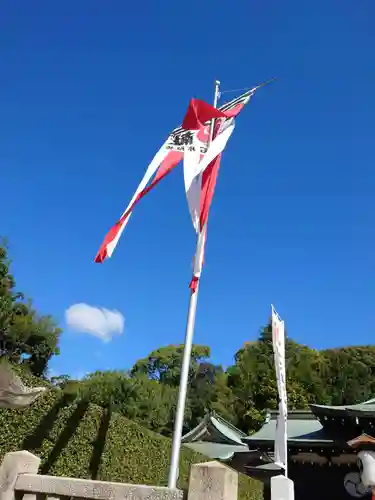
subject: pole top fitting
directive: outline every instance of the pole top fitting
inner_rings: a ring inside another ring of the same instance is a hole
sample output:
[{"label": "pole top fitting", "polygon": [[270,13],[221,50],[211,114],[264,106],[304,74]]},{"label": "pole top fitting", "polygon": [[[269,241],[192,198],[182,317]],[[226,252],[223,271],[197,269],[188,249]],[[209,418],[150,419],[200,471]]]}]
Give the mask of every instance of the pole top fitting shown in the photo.
[{"label": "pole top fitting", "polygon": [[220,81],[219,80],[215,80],[215,85],[220,85]]}]

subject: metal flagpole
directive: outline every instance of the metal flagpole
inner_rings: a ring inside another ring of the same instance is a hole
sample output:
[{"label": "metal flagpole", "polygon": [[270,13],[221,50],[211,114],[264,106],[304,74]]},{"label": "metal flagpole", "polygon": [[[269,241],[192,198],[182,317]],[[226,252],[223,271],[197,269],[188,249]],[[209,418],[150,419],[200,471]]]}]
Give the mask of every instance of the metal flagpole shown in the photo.
[{"label": "metal flagpole", "polygon": [[[169,489],[175,489],[177,484],[179,465],[180,451],[186,400],[189,372],[191,357],[192,343],[193,339],[196,313],[198,293],[199,289],[199,279],[195,291],[191,293],[190,297],[185,337],[184,351],[181,372],[176,416],[173,435],[171,461],[168,482]],[[215,80],[215,89],[213,106],[216,107],[219,97],[220,82]],[[210,130],[208,146],[212,140],[214,129],[214,118],[210,125]],[[199,237],[198,235],[196,254],[195,258],[199,258],[198,254],[199,250]],[[204,226],[203,231],[206,232],[206,226]],[[202,252],[205,245],[202,245]]]}]

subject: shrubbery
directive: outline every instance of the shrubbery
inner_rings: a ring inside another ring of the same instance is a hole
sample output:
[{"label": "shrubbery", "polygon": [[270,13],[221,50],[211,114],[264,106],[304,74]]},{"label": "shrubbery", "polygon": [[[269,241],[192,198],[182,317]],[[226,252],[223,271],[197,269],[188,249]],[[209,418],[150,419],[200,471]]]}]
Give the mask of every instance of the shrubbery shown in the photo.
[{"label": "shrubbery", "polygon": [[[74,395],[65,394],[61,389],[51,389],[26,410],[0,410],[0,460],[8,452],[22,449],[26,449],[40,456],[42,460],[40,473],[81,478],[90,478],[141,484],[166,485],[169,463],[171,443],[170,439],[154,433],[116,413],[84,401],[72,401]],[[186,448],[181,453],[180,474],[180,487],[186,488],[191,464],[208,460]],[[244,476],[240,480],[240,500],[255,500],[262,497],[262,484]]]}]

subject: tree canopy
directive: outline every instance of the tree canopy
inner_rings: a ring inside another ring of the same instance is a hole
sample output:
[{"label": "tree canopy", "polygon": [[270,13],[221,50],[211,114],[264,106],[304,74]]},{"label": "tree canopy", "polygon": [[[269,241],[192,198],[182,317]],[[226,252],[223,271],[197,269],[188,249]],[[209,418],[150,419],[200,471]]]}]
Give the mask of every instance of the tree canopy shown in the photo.
[{"label": "tree canopy", "polygon": [[14,277],[10,271],[10,261],[8,257],[8,250],[5,242],[1,240],[0,245],[0,356],[6,357],[14,363],[27,365],[32,373],[40,376],[45,375],[48,363],[51,357],[59,353],[58,344],[61,331],[50,316],[40,314],[33,308],[31,300],[25,300],[24,295],[15,289],[16,285]]},{"label": "tree canopy", "polygon": [[[213,410],[247,433],[254,431],[262,424],[267,410],[277,409],[278,399],[275,375],[272,342],[269,334],[271,326],[267,324],[262,330],[257,340],[245,344],[235,355],[234,364],[226,369],[209,361],[210,349],[206,346],[194,345],[189,377],[189,385],[184,426],[185,433],[195,427],[208,411]],[[313,403],[341,405],[357,403],[375,396],[375,346],[355,347],[317,351],[287,338],[286,351],[288,403],[290,409],[307,409],[309,404]],[[81,382],[82,386],[89,385],[96,403],[106,405],[111,400],[123,414],[158,432],[168,435],[172,432],[179,379],[183,345],[162,347],[136,363],[130,372],[97,372]]]},{"label": "tree canopy", "polygon": [[[262,423],[267,409],[277,409],[278,397],[275,376],[271,326],[269,321],[253,342],[247,342],[234,355],[233,365],[225,368],[212,362],[209,345],[193,345],[189,376],[189,383],[184,424],[184,432],[191,430],[201,421],[207,411],[215,411],[247,433],[257,429]],[[171,435],[173,428],[184,345],[170,345],[156,349],[143,359],[138,360],[130,370],[116,371],[96,371],[80,381],[72,380],[67,374],[52,378],[50,382],[72,397],[87,400],[106,408],[110,406],[128,418],[164,435]],[[288,403],[290,409],[305,409],[311,403],[339,405],[357,403],[375,397],[375,346],[348,347],[337,349],[316,350],[296,342],[287,336],[286,352]],[[45,378],[49,360],[59,353],[58,344],[61,331],[50,316],[37,313],[30,300],[17,290],[14,277],[11,272],[6,243],[0,243],[0,356],[7,357],[10,361],[37,376]]]}]

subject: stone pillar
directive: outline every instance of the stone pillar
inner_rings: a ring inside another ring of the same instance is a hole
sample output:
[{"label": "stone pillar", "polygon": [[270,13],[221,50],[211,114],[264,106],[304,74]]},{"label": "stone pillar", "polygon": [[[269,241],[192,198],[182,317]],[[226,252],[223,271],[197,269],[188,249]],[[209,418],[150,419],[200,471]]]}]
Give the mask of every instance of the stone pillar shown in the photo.
[{"label": "stone pillar", "polygon": [[238,496],[238,473],[232,469],[216,461],[192,465],[190,475],[188,494],[188,500],[237,500]]},{"label": "stone pillar", "polygon": [[15,500],[14,487],[19,475],[27,473],[33,474],[37,474],[41,459],[27,451],[19,451],[6,454],[0,467],[0,500]]},{"label": "stone pillar", "polygon": [[294,484],[292,480],[282,475],[278,475],[271,478],[271,500],[294,500]]}]

